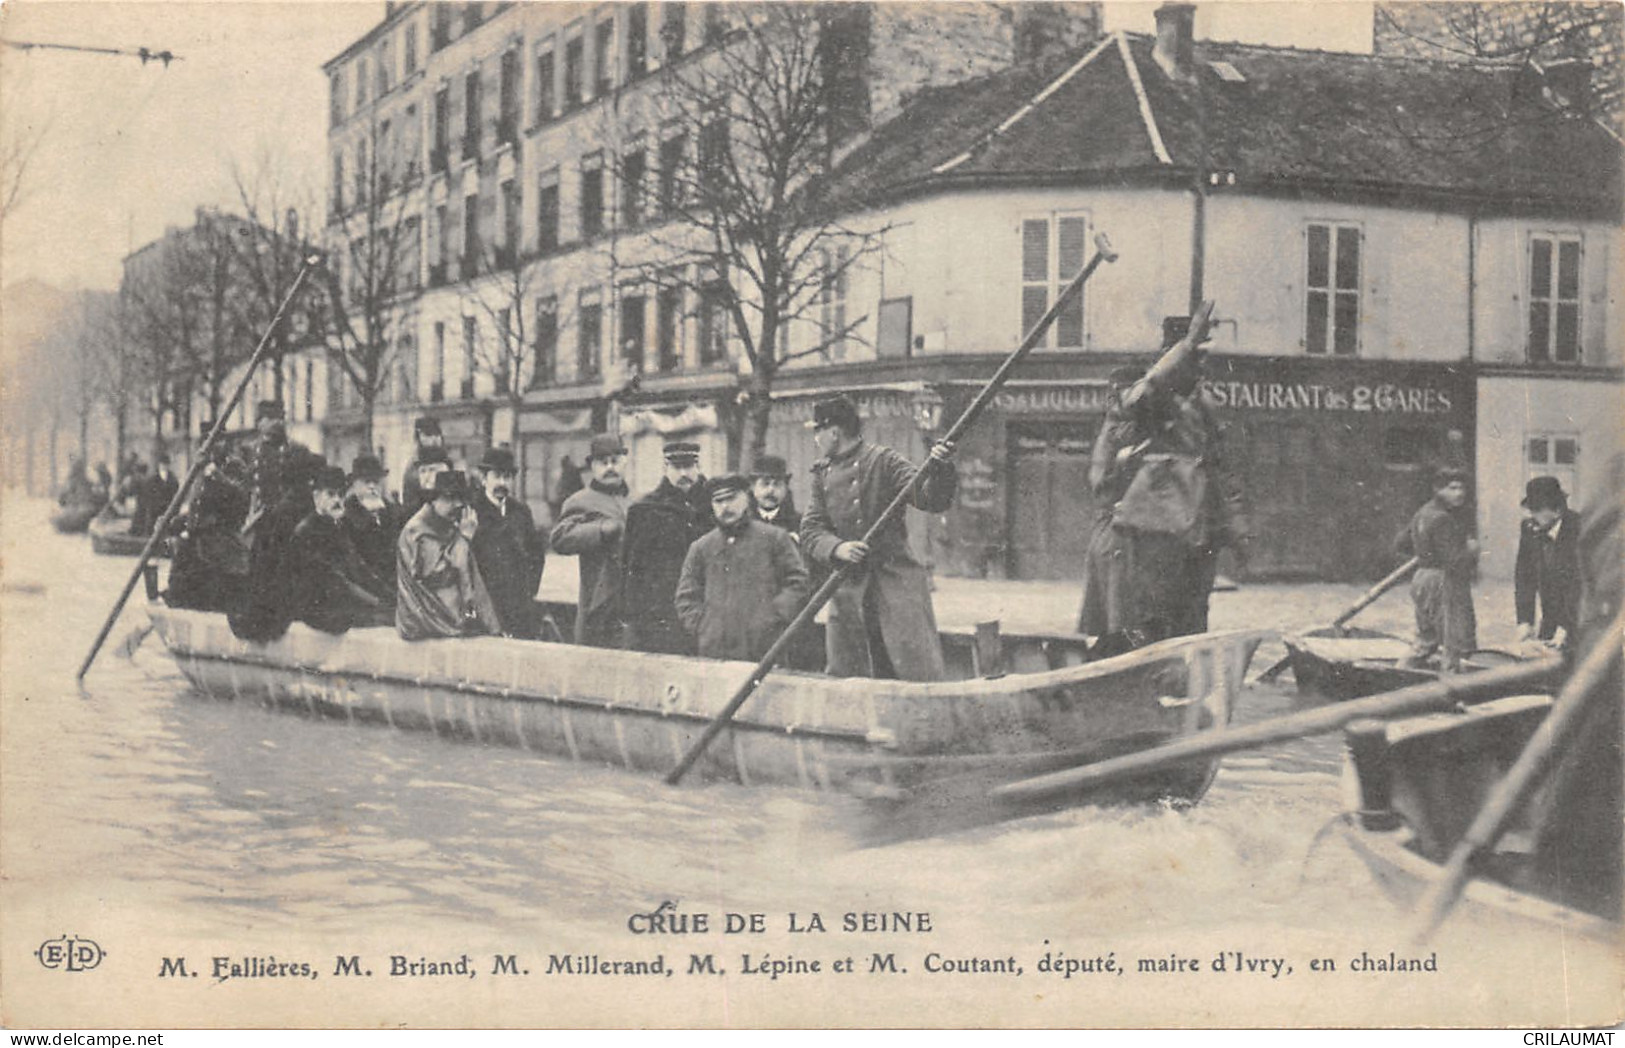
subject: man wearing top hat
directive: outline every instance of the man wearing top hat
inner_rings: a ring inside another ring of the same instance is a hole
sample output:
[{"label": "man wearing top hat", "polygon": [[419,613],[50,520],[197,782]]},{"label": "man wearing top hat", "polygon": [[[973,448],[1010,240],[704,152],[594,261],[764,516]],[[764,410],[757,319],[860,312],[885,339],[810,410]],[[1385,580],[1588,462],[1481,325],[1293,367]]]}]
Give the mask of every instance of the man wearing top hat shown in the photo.
[{"label": "man wearing top hat", "polygon": [[626,519],[628,490],[624,480],[627,457],[626,448],[618,436],[602,433],[591,440],[588,463],[592,478],[586,487],[570,496],[561,507],[559,519],[550,533],[550,546],[556,554],[579,557],[579,594],[574,636],[575,643],[603,647],[620,647],[623,629],[620,589],[622,577],[619,554]]},{"label": "man wearing top hat", "polygon": [[400,532],[408,516],[400,505],[389,498],[383,488],[388,474],[377,455],[362,453],[353,459],[343,517],[344,526],[359,553],[380,579],[387,583],[392,601],[396,577],[397,555],[396,546]]},{"label": "man wearing top hat", "polygon": [[514,494],[517,472],[515,457],[510,449],[497,447],[486,450],[479,464],[482,486],[471,494],[471,506],[479,522],[473,540],[474,556],[507,636],[529,639],[539,637],[540,617],[535,597],[546,560],[546,540],[537,532],[530,508]]},{"label": "man wearing top hat", "polygon": [[398,542],[396,628],[405,640],[501,633],[501,621],[473,557],[471,541],[477,530],[477,518],[468,508],[469,488],[464,474],[456,469],[437,472],[426,494],[426,504],[404,525]]},{"label": "man wearing top hat", "polygon": [[[847,568],[847,578],[832,598],[826,632],[827,672],[833,675],[940,680],[945,672],[926,570],[911,554],[904,519],[898,515],[871,544],[861,539],[897,494],[913,483],[917,470],[895,450],[864,441],[856,405],[843,395],[816,402],[812,423],[815,444],[825,457],[814,465],[809,507],[802,519],[802,551],[812,562],[831,569]],[[940,513],[951,507],[957,487],[952,446],[940,441],[931,449],[927,475],[914,491],[911,505],[925,512]]]},{"label": "man wearing top hat", "polygon": [[807,595],[807,574],[795,542],[785,530],[764,523],[754,515],[746,478],[728,473],[709,482],[707,488],[716,526],[691,545],[685,555],[675,596],[675,607],[687,632],[694,638],[698,655],[711,658],[756,660],[763,656],[804,603]]},{"label": "man wearing top hat", "polygon": [[1567,496],[1556,476],[1539,476],[1528,481],[1522,505],[1528,513],[1521,525],[1514,575],[1514,589],[1518,640],[1535,637],[1562,648],[1574,639],[1579,618],[1581,595],[1580,515],[1568,507]]},{"label": "man wearing top hat", "polygon": [[677,613],[674,601],[683,561],[691,544],[712,528],[711,509],[699,463],[699,444],[689,441],[668,441],[663,448],[664,476],[656,489],[637,500],[628,510],[621,554],[622,590],[627,628],[626,647],[633,650],[682,654],[692,653],[693,642]]},{"label": "man wearing top hat", "polygon": [[352,628],[394,624],[394,594],[389,584],[364,560],[343,523],[346,495],[351,483],[343,470],[335,465],[319,468],[312,484],[313,508],[294,530],[285,561],[290,587],[292,617],[326,633],[342,633]]},{"label": "man wearing top hat", "polygon": [[428,417],[419,417],[414,424],[415,455],[405,468],[401,489],[401,504],[408,517],[414,515],[426,500],[424,490],[432,484],[432,473],[451,468],[449,456],[445,450],[442,432],[438,420]]}]

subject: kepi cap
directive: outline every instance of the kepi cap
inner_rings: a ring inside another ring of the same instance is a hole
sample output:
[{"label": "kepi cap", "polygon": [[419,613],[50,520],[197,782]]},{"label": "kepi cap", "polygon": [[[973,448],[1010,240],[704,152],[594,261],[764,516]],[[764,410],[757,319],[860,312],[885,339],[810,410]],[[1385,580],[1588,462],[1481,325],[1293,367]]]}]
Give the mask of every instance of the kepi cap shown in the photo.
[{"label": "kepi cap", "polygon": [[255,422],[275,420],[285,420],[285,412],[281,402],[275,399],[266,399],[258,402],[255,411]]},{"label": "kepi cap", "polygon": [[663,456],[667,462],[680,465],[692,464],[698,461],[700,453],[700,447],[698,443],[687,441],[669,441],[664,445]]},{"label": "kepi cap", "polygon": [[832,425],[839,426],[851,433],[856,433],[862,428],[856,404],[846,395],[837,395],[821,399],[815,403],[811,428],[817,429]]},{"label": "kepi cap", "polygon": [[713,478],[708,482],[707,489],[708,497],[714,499],[737,492],[745,492],[749,490],[749,481],[739,473],[726,473]]}]

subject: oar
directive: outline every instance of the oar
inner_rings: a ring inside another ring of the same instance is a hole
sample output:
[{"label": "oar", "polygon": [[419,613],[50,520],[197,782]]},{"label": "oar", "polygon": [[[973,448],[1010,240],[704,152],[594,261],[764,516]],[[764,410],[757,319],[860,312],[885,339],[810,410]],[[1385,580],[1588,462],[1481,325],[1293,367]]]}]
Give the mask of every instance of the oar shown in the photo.
[{"label": "oar", "polygon": [[1241,728],[1214,731],[1155,748],[1012,783],[991,790],[994,799],[1010,803],[1027,802],[1093,788],[1202,759],[1208,759],[1281,741],[1334,731],[1360,717],[1388,717],[1450,708],[1462,702],[1513,693],[1521,689],[1546,686],[1560,671],[1564,663],[1556,656],[1525,663],[1477,672],[1263,721]]},{"label": "oar", "polygon": [[[824,581],[775,641],[717,716],[712,720],[664,781],[675,786],[727,725],[775,665],[797,632],[806,625],[829,600],[847,577],[849,566],[843,564]],[[976,420],[1002,386],[1010,372],[1042,338],[1066,304],[1075,296],[1101,263],[1115,261],[1117,257],[1105,235],[1100,233],[1095,239],[1096,252],[1082,269],[1061,292],[1047,312],[1039,319],[941,440],[952,443]],[[871,543],[908,505],[934,463],[928,461],[916,474],[912,483],[901,489],[861,538],[862,542]]]},{"label": "oar", "polygon": [[[1327,628],[1335,630],[1345,625],[1359,613],[1397,585],[1418,566],[1418,558],[1412,557],[1369,590],[1339,615]],[[1258,675],[1254,682],[1271,683],[1290,663],[1291,657],[1290,653]]]},{"label": "oar", "polygon": [[209,453],[224,428],[230,413],[240,401],[254,373],[269,347],[272,336],[311,270],[321,264],[321,255],[312,254],[305,257],[287,294],[280,304],[246,366],[239,382],[197,453],[191,467],[163,513],[155,523],[134,569],[76,674],[76,680],[82,680],[91,666],[157,546],[163,539],[170,523],[184,501],[194,480],[208,460]]},{"label": "oar", "polygon": [[1620,641],[1625,622],[1622,615],[1596,641],[1570,679],[1566,682],[1547,717],[1529,740],[1511,768],[1490,793],[1466,832],[1454,847],[1441,877],[1418,904],[1420,919],[1414,940],[1420,943],[1428,939],[1451,911],[1472,873],[1478,856],[1496,844],[1509,823],[1544,779],[1553,762],[1583,724],[1585,714],[1595,702],[1619,702],[1619,690],[1603,686],[1622,653]]}]

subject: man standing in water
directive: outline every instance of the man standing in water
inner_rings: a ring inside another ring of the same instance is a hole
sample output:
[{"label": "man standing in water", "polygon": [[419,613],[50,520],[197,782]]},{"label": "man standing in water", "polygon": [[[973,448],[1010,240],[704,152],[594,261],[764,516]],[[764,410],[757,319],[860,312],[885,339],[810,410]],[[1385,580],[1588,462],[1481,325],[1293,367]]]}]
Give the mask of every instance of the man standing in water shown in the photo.
[{"label": "man standing in water", "polygon": [[[802,520],[803,553],[812,561],[833,570],[848,566],[847,577],[832,599],[826,632],[827,672],[833,675],[940,681],[946,673],[925,568],[911,555],[904,518],[900,514],[869,544],[861,539],[897,494],[914,483],[917,469],[893,449],[863,441],[857,407],[844,395],[818,401],[812,423],[815,444],[825,457],[814,466],[809,507]],[[951,507],[957,487],[952,446],[941,441],[931,448],[926,475],[913,493],[911,504],[924,512],[939,513]]]},{"label": "man standing in water", "polygon": [[1436,652],[1440,653],[1440,671],[1446,674],[1458,672],[1462,659],[1476,647],[1476,622],[1471,593],[1471,582],[1480,544],[1472,537],[1471,521],[1462,510],[1467,500],[1467,477],[1463,470],[1447,467],[1436,472],[1433,497],[1418,510],[1396,544],[1400,555],[1419,560],[1411,585],[1418,634],[1411,653],[1401,665],[1417,667]]}]

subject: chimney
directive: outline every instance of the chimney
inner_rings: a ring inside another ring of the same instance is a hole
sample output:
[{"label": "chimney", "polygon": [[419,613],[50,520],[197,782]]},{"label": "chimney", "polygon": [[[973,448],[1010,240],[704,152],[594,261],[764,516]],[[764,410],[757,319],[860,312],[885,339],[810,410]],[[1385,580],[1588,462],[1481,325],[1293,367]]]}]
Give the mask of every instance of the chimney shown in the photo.
[{"label": "chimney", "polygon": [[1154,60],[1169,78],[1177,82],[1193,82],[1195,78],[1193,46],[1195,8],[1193,3],[1163,3],[1155,12],[1156,26],[1156,41],[1153,52]]}]

